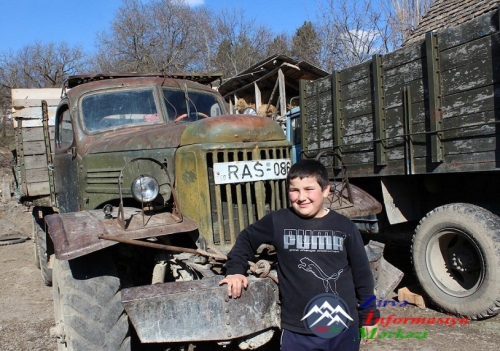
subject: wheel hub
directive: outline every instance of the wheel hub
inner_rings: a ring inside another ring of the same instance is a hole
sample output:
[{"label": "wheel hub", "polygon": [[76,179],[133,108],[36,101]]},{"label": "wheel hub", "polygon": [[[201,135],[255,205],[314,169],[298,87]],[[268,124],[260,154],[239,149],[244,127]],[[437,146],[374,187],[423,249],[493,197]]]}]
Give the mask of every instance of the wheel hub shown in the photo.
[{"label": "wheel hub", "polygon": [[469,272],[475,270],[479,268],[479,263],[477,255],[469,249],[463,247],[461,249],[451,252],[451,264],[453,268],[461,272]]}]

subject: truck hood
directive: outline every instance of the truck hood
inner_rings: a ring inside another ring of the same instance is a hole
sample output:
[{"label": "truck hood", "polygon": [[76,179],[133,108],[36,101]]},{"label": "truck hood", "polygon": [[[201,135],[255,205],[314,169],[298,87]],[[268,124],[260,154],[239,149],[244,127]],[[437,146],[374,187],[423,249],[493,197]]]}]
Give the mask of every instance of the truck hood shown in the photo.
[{"label": "truck hood", "polygon": [[84,148],[86,153],[90,154],[125,151],[171,148],[187,145],[203,143],[252,142],[278,140],[285,140],[285,134],[278,124],[268,118],[248,115],[226,115],[224,116],[208,118],[197,122],[148,126],[143,126],[132,128],[126,128],[91,137],[85,142]]},{"label": "truck hood", "polygon": [[132,151],[135,150],[149,150],[170,148],[179,146],[181,135],[188,125],[183,123],[181,124],[164,124],[148,126],[143,126],[131,128],[125,128],[90,137],[87,141],[84,146],[86,153],[95,154],[106,152]]},{"label": "truck hood", "polygon": [[218,117],[205,119],[188,125],[181,137],[181,146],[202,143],[207,143],[248,142],[285,140],[285,136],[284,132],[278,124],[267,117],[263,117],[250,115],[227,115]]}]

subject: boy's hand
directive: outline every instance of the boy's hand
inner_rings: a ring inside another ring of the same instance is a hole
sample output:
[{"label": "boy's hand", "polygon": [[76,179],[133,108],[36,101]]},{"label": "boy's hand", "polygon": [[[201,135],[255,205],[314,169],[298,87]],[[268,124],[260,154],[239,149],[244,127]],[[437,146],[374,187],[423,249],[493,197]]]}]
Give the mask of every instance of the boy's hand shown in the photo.
[{"label": "boy's hand", "polygon": [[238,298],[241,296],[241,293],[243,289],[248,287],[248,281],[246,277],[244,275],[240,274],[235,274],[233,275],[229,275],[219,282],[219,285],[227,284],[228,285],[227,289],[229,297]]},{"label": "boy's hand", "polygon": [[[378,324],[377,324],[370,326],[366,325],[362,327],[365,331],[366,332],[365,335],[367,335],[366,344],[371,343],[376,340],[378,333]],[[374,329],[377,328],[373,336],[373,338],[370,338],[372,330]]]}]

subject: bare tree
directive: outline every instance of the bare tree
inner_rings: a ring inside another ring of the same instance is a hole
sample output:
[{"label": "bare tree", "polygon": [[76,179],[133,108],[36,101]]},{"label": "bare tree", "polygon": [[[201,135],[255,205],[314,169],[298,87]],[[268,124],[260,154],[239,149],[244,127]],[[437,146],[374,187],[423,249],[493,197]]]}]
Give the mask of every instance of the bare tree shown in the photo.
[{"label": "bare tree", "polygon": [[0,103],[4,108],[10,105],[10,89],[15,88],[38,88],[61,87],[62,83],[68,76],[83,72],[86,68],[86,56],[81,47],[77,46],[71,47],[65,42],[59,44],[51,43],[43,44],[39,42],[34,44],[25,46],[17,52],[4,53],[0,54]]},{"label": "bare tree", "polygon": [[323,46],[320,52],[320,60],[322,67],[328,71],[336,70],[358,64],[367,60],[374,54],[378,53],[382,53],[387,46],[385,45],[386,35],[384,35],[382,16],[381,12],[372,8],[371,0],[326,0],[319,16],[320,36]]},{"label": "bare tree", "polygon": [[255,19],[246,19],[244,11],[230,10],[225,9],[218,13],[215,17],[214,25],[215,29],[215,36],[212,45],[212,49],[215,53],[212,64],[227,77],[231,77],[236,75],[256,63],[264,59],[269,52],[268,50],[271,46],[272,31],[267,26],[258,24]]},{"label": "bare tree", "polygon": [[321,39],[320,62],[321,66],[328,71],[336,70],[358,64],[371,58],[375,54],[383,54],[398,48],[408,36],[411,31],[415,29],[420,20],[434,0],[384,0],[380,2],[374,3],[369,0],[319,0],[318,7],[318,32]]},{"label": "bare tree", "polygon": [[6,137],[6,130],[10,125],[7,121],[7,115],[11,105],[11,88],[40,88],[61,87],[64,80],[70,75],[80,73],[85,70],[85,54],[79,46],[70,47],[67,43],[62,43],[58,44],[52,43],[43,44],[37,41],[35,44],[25,46],[16,52],[0,53],[0,115],[3,120],[1,125],[2,129],[2,138]]},{"label": "bare tree", "polygon": [[411,33],[412,31],[416,29],[423,16],[425,15],[430,7],[436,0],[385,0],[385,6],[387,10],[387,24],[390,35],[389,40],[390,45],[394,48],[398,47],[404,43]]},{"label": "bare tree", "polygon": [[109,32],[100,33],[97,38],[98,46],[98,51],[93,60],[93,67],[99,71],[140,71],[144,72],[159,71],[175,72],[191,70],[199,66],[203,60],[201,56],[206,44],[206,32],[211,31],[206,21],[208,16],[206,8],[192,9],[181,0],[160,0],[154,1],[124,0],[123,6],[119,8],[117,15],[113,21]]}]

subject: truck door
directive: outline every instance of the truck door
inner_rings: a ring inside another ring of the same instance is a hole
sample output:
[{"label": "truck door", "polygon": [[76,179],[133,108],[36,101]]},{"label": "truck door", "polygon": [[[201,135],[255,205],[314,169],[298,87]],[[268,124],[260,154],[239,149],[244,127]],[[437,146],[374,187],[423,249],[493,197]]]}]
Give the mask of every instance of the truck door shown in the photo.
[{"label": "truck door", "polygon": [[286,128],[286,139],[292,143],[292,163],[295,163],[300,160],[301,152],[301,139],[300,116],[300,107],[296,107],[292,109],[287,113]]},{"label": "truck door", "polygon": [[56,146],[54,162],[54,166],[56,189],[56,196],[57,204],[61,213],[78,211],[78,203],[79,205],[78,192],[77,157],[74,139],[74,134],[69,107],[58,111],[56,118],[55,134],[56,142]]}]

